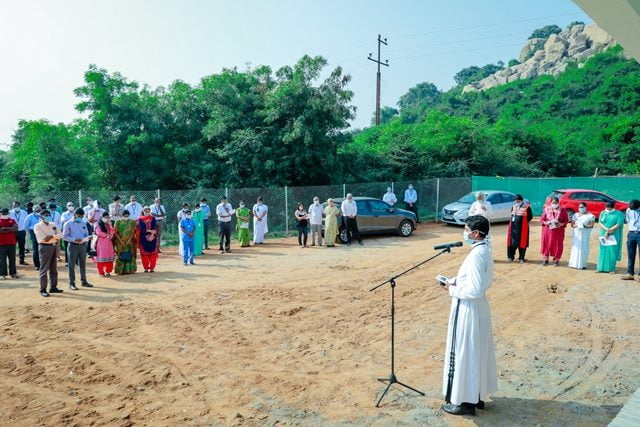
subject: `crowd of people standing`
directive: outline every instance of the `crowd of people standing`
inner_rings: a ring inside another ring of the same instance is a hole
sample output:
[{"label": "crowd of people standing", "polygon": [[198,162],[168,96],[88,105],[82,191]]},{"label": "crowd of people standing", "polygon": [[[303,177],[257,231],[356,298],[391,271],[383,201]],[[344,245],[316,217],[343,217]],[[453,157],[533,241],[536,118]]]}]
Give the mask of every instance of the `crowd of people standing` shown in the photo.
[{"label": "crowd of people standing", "polygon": [[[572,243],[568,266],[575,269],[586,270],[590,251],[590,238],[593,230],[598,229],[598,258],[596,264],[596,272],[615,274],[617,263],[622,259],[623,235],[624,222],[628,224],[627,245],[627,271],[622,280],[633,280],[635,276],[635,260],[640,244],[640,200],[632,199],[625,213],[616,210],[614,202],[607,202],[596,223],[596,216],[589,212],[586,203],[580,203],[578,211],[569,216],[568,211],[561,207],[558,197],[550,197],[550,203],[544,206],[540,217],[541,235],[540,253],[542,266],[559,266],[563,255],[566,228],[572,229]],[[523,195],[517,194],[511,210],[511,216],[507,232],[507,259],[513,263],[517,251],[519,263],[526,263],[525,255],[528,247],[531,229],[530,225],[533,215],[530,203],[524,200]],[[483,192],[477,192],[476,199],[470,209],[470,215],[480,215],[488,218],[491,211],[491,204],[484,200]]]}]

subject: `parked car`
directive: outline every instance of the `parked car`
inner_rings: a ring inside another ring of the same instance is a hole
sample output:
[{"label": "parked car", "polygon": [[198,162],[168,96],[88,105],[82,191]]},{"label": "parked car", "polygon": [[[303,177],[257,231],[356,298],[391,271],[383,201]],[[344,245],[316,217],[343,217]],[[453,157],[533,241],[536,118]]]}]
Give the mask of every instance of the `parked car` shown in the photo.
[{"label": "parked car", "polygon": [[[511,210],[515,197],[514,193],[503,191],[481,191],[485,196],[485,200],[491,203],[492,207],[492,211],[489,217],[490,222],[494,223],[501,222],[507,222],[510,220]],[[476,201],[476,192],[471,192],[455,202],[445,205],[441,213],[441,221],[449,224],[464,225],[464,221],[468,218],[471,204]]]},{"label": "parked car", "polygon": [[588,212],[594,215],[598,218],[600,214],[605,208],[607,202],[612,200],[615,204],[615,209],[624,213],[628,207],[628,202],[619,201],[608,195],[599,191],[579,189],[566,189],[562,190],[554,190],[546,199],[544,206],[548,206],[552,197],[558,197],[561,207],[565,209],[570,217],[577,211],[580,203],[583,202],[586,204]]},{"label": "parked car", "polygon": [[[409,237],[416,228],[417,219],[414,213],[406,210],[394,207],[379,199],[367,197],[354,197],[353,199],[357,205],[357,216],[356,218],[359,232],[363,235],[368,234],[377,234],[396,233],[400,236],[405,237]],[[347,238],[342,216],[338,217],[339,229],[339,239],[343,244],[347,242]],[[337,208],[340,209],[341,203],[344,199],[340,198],[333,199]],[[322,205],[326,207],[326,202]]]}]

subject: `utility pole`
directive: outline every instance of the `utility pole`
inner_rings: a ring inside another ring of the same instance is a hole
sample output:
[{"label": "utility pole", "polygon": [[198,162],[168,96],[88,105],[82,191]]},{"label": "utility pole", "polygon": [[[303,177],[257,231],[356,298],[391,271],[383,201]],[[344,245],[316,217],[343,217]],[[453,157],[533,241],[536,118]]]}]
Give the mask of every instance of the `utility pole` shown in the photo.
[{"label": "utility pole", "polygon": [[380,33],[378,36],[378,42],[377,59],[372,58],[372,53],[369,53],[368,59],[373,62],[377,63],[377,72],[376,95],[376,101],[375,122],[376,126],[380,124],[380,104],[381,82],[381,78],[380,65],[389,66],[388,59],[384,62],[381,61],[381,44],[387,45],[387,38],[382,39]]}]

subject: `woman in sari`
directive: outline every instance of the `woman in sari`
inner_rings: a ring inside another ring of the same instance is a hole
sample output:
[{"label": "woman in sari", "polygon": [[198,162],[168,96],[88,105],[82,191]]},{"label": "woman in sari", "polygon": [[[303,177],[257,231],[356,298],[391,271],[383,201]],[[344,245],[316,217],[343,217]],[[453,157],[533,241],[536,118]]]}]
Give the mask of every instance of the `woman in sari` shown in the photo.
[{"label": "woman in sari", "polygon": [[600,234],[599,245],[599,254],[596,272],[607,272],[611,274],[615,274],[616,266],[617,261],[621,260],[622,246],[622,231],[624,224],[625,215],[616,210],[613,202],[607,202],[605,210],[601,212],[599,219]]},{"label": "woman in sari", "polygon": [[97,269],[100,276],[105,277],[110,277],[113,270],[114,254],[114,248],[112,240],[115,232],[114,228],[110,222],[109,214],[105,211],[101,216],[95,228],[96,241],[95,246],[95,250],[97,254],[96,260],[97,262]]},{"label": "woman in sari", "polygon": [[195,203],[195,208],[192,214],[192,218],[196,224],[196,228],[194,238],[194,256],[203,255],[204,235],[204,226],[205,212],[201,208],[199,203]]},{"label": "woman in sari", "polygon": [[238,240],[242,248],[243,247],[249,247],[251,238],[250,231],[250,226],[251,210],[247,208],[245,202],[241,200],[239,207],[236,211],[237,221],[236,227],[238,235]]},{"label": "woman in sari", "polygon": [[159,244],[160,241],[158,237],[158,227],[156,219],[152,216],[150,207],[146,206],[143,209],[143,215],[138,219],[139,239],[138,245],[140,250],[141,260],[145,273],[149,272],[153,273],[155,269],[158,256]]},{"label": "woman in sari", "polygon": [[123,218],[115,222],[115,246],[116,258],[115,273],[121,275],[126,274],[135,273],[137,269],[136,260],[138,241],[138,232],[137,221],[130,219],[130,212],[125,209],[123,213]]},{"label": "woman in sari", "polygon": [[540,222],[542,226],[541,247],[541,254],[543,258],[542,265],[549,265],[549,257],[552,257],[554,266],[558,267],[562,255],[564,246],[565,230],[569,220],[567,212],[559,204],[559,199],[552,196],[550,205],[544,207],[543,212],[540,218]]},{"label": "woman in sari", "polygon": [[589,213],[585,203],[581,202],[579,205],[579,212],[576,212],[571,220],[571,226],[573,229],[573,236],[572,245],[568,267],[578,269],[586,269],[589,252],[589,239],[595,224],[595,216]]},{"label": "woman in sari", "polygon": [[325,227],[324,234],[326,241],[326,247],[335,247],[335,240],[338,234],[338,218],[340,215],[340,210],[336,207],[332,198],[327,199],[327,206],[324,210],[325,220]]}]

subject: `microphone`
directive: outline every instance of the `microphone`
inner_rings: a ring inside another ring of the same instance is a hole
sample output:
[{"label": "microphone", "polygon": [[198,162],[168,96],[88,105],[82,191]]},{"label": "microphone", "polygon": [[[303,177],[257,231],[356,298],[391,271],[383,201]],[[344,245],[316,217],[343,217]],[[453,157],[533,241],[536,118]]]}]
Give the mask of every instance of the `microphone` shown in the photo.
[{"label": "microphone", "polygon": [[463,245],[463,243],[459,241],[460,242],[448,243],[442,244],[434,246],[434,250],[449,249],[453,247],[462,247]]}]

